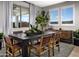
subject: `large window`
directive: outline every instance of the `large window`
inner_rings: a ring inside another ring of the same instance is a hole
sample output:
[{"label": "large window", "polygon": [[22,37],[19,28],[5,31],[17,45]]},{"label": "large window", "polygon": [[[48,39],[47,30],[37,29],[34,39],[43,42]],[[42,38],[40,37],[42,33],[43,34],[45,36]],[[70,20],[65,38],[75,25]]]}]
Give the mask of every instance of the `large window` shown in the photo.
[{"label": "large window", "polygon": [[51,9],[50,14],[50,23],[53,24],[58,24],[58,9]]},{"label": "large window", "polygon": [[74,17],[75,16],[74,13],[74,5],[67,5],[69,6],[65,6],[57,8],[52,8],[50,11],[50,23],[54,25],[57,24],[62,25],[60,26],[65,25],[74,25],[75,22]]},{"label": "large window", "polygon": [[23,8],[22,6],[21,11],[21,27],[28,27],[29,25],[29,9],[27,8]]},{"label": "large window", "polygon": [[73,24],[73,6],[67,6],[69,7],[65,7],[61,8],[61,16],[62,24]]},{"label": "large window", "polygon": [[25,27],[29,27],[29,8],[28,7],[24,7],[20,6],[14,4],[13,7],[13,17],[12,15],[13,20],[12,18],[13,28]]},{"label": "large window", "polygon": [[17,28],[20,27],[20,22],[19,24],[20,20],[20,6],[14,5],[13,6],[13,17],[12,15],[13,20],[12,18],[13,28]]}]

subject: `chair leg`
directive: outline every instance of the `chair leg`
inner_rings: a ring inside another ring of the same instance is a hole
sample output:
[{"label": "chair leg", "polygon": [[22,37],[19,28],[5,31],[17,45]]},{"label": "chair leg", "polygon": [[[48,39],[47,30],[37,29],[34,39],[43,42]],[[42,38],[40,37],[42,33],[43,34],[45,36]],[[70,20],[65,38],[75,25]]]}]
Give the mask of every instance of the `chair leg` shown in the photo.
[{"label": "chair leg", "polygon": [[37,50],[37,56],[40,57],[41,56],[40,51],[42,50],[38,49],[40,50]]},{"label": "chair leg", "polygon": [[48,57],[50,57],[50,48],[48,48]]},{"label": "chair leg", "polygon": [[22,54],[20,49],[19,52],[20,56]]},{"label": "chair leg", "polygon": [[7,49],[6,51],[6,58],[7,56]]},{"label": "chair leg", "polygon": [[54,47],[53,45],[52,50],[53,54],[52,54],[54,57]]},{"label": "chair leg", "polygon": [[57,46],[58,48],[58,52],[60,52],[60,47],[58,42]]},{"label": "chair leg", "polygon": [[11,54],[12,52],[12,57],[15,57],[15,54],[13,49],[12,51]]},{"label": "chair leg", "polygon": [[13,58],[15,56],[13,52],[12,55]]},{"label": "chair leg", "polygon": [[29,46],[28,51],[30,57],[31,52],[31,48]]},{"label": "chair leg", "polygon": [[37,56],[40,57],[40,53],[38,51]]},{"label": "chair leg", "polygon": [[7,52],[6,53],[6,57],[8,57]]},{"label": "chair leg", "polygon": [[48,57],[50,57],[50,50],[48,50]]},{"label": "chair leg", "polygon": [[38,54],[38,57],[40,57],[40,54]]},{"label": "chair leg", "polygon": [[60,53],[60,46],[58,44],[58,50]]}]

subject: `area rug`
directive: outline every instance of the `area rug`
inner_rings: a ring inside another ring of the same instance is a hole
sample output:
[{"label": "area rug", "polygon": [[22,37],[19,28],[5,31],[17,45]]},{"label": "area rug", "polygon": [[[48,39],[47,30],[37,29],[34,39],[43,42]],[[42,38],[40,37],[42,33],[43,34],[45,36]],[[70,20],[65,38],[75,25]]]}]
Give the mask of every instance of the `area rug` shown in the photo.
[{"label": "area rug", "polygon": [[[60,43],[60,52],[58,52],[58,48],[57,47],[54,49],[54,53],[55,53],[54,56],[52,55],[52,53],[51,53],[51,57],[68,57],[72,51],[74,47],[74,45],[71,44],[63,43],[62,42]],[[48,53],[43,54],[41,57],[48,57]],[[36,55],[33,54],[31,54],[31,57],[37,57]],[[52,51],[51,51],[52,52]]]},{"label": "area rug", "polygon": [[[53,49],[56,51],[54,51],[55,55],[53,56],[51,53],[51,57],[68,57],[72,51],[74,47],[74,45],[65,43],[60,42],[60,51],[59,53],[57,48]],[[4,47],[1,51],[0,49],[0,57],[5,57],[6,53],[5,49]],[[48,57],[47,52],[40,57]],[[35,56],[37,55],[31,53],[31,56],[29,57],[37,57],[39,56]],[[21,57],[20,55],[19,57]],[[51,50],[51,52],[52,52],[52,51]]]}]

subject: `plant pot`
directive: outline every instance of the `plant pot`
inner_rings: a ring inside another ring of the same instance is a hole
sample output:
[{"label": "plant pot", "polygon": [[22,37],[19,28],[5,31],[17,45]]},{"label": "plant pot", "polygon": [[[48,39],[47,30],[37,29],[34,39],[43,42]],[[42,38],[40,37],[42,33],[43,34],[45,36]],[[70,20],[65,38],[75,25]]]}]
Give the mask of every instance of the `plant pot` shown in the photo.
[{"label": "plant pot", "polygon": [[2,42],[0,42],[0,51],[2,48]]},{"label": "plant pot", "polygon": [[2,48],[2,40],[0,40],[0,51]]},{"label": "plant pot", "polygon": [[27,36],[30,36],[42,34],[42,32],[38,32],[34,33],[26,33]]},{"label": "plant pot", "polygon": [[74,45],[79,46],[79,38],[74,38]]}]

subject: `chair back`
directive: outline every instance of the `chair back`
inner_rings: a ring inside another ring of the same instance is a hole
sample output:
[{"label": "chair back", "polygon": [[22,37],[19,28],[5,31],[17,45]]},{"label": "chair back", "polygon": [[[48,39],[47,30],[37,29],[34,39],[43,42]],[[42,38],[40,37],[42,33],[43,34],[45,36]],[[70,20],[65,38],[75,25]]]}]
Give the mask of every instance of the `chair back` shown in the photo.
[{"label": "chair back", "polygon": [[11,37],[7,36],[5,38],[4,36],[5,43],[9,45],[13,45],[12,42]]},{"label": "chair back", "polygon": [[56,32],[53,36],[55,42],[56,41],[60,41],[60,32]]},{"label": "chair back", "polygon": [[23,33],[23,31],[14,31],[13,34]]},{"label": "chair back", "polygon": [[52,35],[48,35],[46,36],[42,36],[40,42],[41,40],[40,46],[43,46],[51,44],[50,43],[50,41],[52,37]]}]

